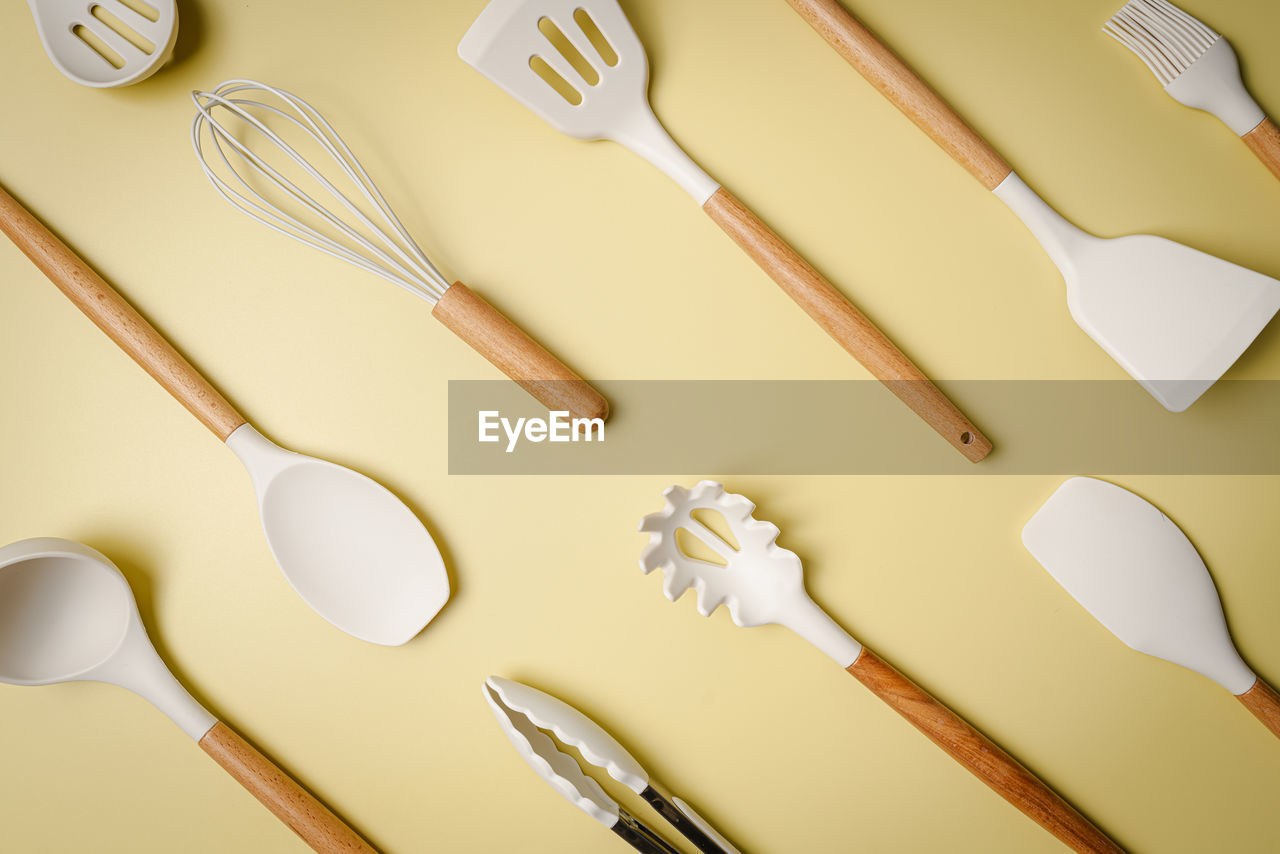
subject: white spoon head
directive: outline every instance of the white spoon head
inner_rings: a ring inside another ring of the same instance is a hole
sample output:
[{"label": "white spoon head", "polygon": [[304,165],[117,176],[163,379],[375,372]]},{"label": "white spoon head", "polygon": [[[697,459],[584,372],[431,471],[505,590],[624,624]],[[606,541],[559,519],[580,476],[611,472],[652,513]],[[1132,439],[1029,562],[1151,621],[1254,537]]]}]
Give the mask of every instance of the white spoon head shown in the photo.
[{"label": "white spoon head", "polygon": [[113,657],[121,647],[138,615],[128,582],[105,556],[80,543],[52,538],[22,540],[0,548],[0,681],[21,685],[42,685],[93,677],[89,673]]},{"label": "white spoon head", "polygon": [[41,39],[48,55],[57,69],[74,82],[93,88],[112,88],[137,83],[153,74],[171,58],[177,37],[177,8],[175,0],[28,0]]},{"label": "white spoon head", "polygon": [[[777,545],[778,527],[752,517],[755,505],[744,496],[725,492],[722,483],[704,480],[690,490],[676,485],[665,490],[666,505],[662,511],[644,517],[639,530],[649,534],[649,541],[640,558],[641,570],[647,574],[659,568],[664,574],[664,594],[673,602],[692,586],[696,590],[699,613],[706,617],[722,604],[727,607],[735,624],[747,627],[783,622],[794,606],[809,599],[804,587],[802,563],[796,554]],[[734,542],[729,542],[695,517],[701,510],[720,514]],[[684,551],[678,538],[688,535],[714,553],[716,560],[694,557]]]},{"label": "white spoon head", "polygon": [[226,441],[248,468],[258,494],[262,522],[271,551],[290,585],[315,611],[338,628],[362,640],[389,646],[401,645],[416,636],[439,611],[449,597],[449,578],[437,546],[421,522],[398,497],[368,477],[331,463],[281,449],[244,424]]},{"label": "white spoon head", "polygon": [[1079,476],[1066,481],[1024,527],[1022,541],[1035,558],[1094,617],[1131,648],[1202,673],[1236,695],[1249,690],[1257,679],[1238,655],[1229,636],[1218,593],[1199,554],[1181,530],[1157,508],[1135,494],[1113,484]]},{"label": "white spoon head", "polygon": [[1168,240],[1147,234],[1084,242],[1072,250],[1071,269],[1066,271],[1069,307],[1075,321],[1166,409],[1177,412],[1187,409],[1236,362],[1280,308],[1280,281]]},{"label": "white spoon head", "polygon": [[[648,65],[644,48],[616,0],[492,0],[459,43],[458,53],[462,59],[559,131],[580,139],[616,139],[639,109],[647,113]],[[559,78],[559,85],[547,80]]]}]

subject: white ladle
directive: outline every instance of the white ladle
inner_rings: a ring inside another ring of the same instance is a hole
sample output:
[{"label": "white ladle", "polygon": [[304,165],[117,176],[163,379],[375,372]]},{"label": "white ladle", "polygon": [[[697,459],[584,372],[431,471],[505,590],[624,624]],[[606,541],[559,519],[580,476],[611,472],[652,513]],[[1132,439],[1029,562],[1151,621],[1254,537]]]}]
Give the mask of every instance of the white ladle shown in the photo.
[{"label": "white ladle", "polygon": [[49,57],[56,68],[75,83],[94,88],[112,88],[136,83],[152,75],[172,57],[177,38],[178,11],[174,0],[28,0],[38,33]]},{"label": "white ladle", "polygon": [[126,579],[104,555],[80,543],[54,538],[21,540],[0,549],[0,681],[25,687],[75,681],[95,681],[118,685],[148,700],[195,740],[207,754],[316,851],[331,854],[376,851],[372,847],[288,775],[200,705],[171,674],[150,643]]},{"label": "white ladle", "polygon": [[290,585],[318,614],[350,635],[381,645],[400,645],[414,637],[439,611],[449,596],[449,584],[443,561],[429,532],[405,505],[381,485],[349,469],[283,449],[264,437],[114,289],[7,193],[0,189],[0,229],[103,331],[233,451],[248,470],[256,490],[262,522],[271,551]]}]

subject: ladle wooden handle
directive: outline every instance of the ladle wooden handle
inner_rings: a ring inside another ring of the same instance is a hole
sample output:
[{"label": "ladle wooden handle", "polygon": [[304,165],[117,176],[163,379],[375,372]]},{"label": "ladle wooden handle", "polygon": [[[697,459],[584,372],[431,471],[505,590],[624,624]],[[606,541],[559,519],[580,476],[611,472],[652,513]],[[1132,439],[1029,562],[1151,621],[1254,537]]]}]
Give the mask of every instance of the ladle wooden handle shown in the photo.
[{"label": "ladle wooden handle", "polygon": [[997,793],[1076,852],[1124,852],[1121,848],[1060,796],[1008,754],[944,705],[865,647],[858,658],[846,670],[947,753]]},{"label": "ladle wooden handle", "polygon": [[836,0],[786,0],[841,56],[955,160],[963,166],[989,190],[997,186],[1013,171],[1002,157],[893,52]]},{"label": "ladle wooden handle", "polygon": [[460,282],[455,282],[446,291],[432,311],[434,317],[551,411],[567,411],[577,418],[608,418],[609,406],[607,400],[589,384],[482,298]]},{"label": "ladle wooden handle", "polygon": [[1242,137],[1243,141],[1270,170],[1276,177],[1280,179],[1280,130],[1272,120],[1268,118],[1263,120],[1260,124]]},{"label": "ladle wooden handle", "polygon": [[199,741],[200,747],[281,821],[291,829],[315,851],[324,854],[377,854],[376,850],[338,817],[294,780],[227,726],[219,721]]},{"label": "ladle wooden handle", "polygon": [[1237,696],[1241,703],[1265,726],[1276,736],[1280,738],[1280,696],[1274,688],[1259,678],[1251,689],[1243,694]]},{"label": "ladle wooden handle", "polygon": [[875,377],[970,461],[977,462],[985,458],[992,449],[991,443],[929,379],[867,317],[749,209],[722,187],[704,205],[704,210],[807,314]]},{"label": "ladle wooden handle", "polygon": [[223,441],[247,420],[156,330],[82,259],[4,190],[0,187],[0,228],[78,308],[207,427]]}]

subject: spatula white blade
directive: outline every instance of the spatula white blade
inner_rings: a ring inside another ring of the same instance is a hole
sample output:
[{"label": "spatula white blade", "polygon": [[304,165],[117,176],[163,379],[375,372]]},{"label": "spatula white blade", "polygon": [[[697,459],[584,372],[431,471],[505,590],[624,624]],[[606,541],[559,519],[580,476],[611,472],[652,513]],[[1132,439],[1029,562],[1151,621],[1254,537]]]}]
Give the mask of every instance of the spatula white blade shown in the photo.
[{"label": "spatula white blade", "polygon": [[1178,413],[1191,405],[1233,365],[1280,309],[1280,281],[1168,240],[1147,234],[1107,240],[1090,240],[1072,248],[1071,269],[1066,270],[1070,311],[1079,325],[1167,409]]},{"label": "spatula white blade", "polygon": [[1250,690],[1257,678],[1241,659],[1230,638],[1217,591],[1199,554],[1181,530],[1156,507],[1124,488],[1096,479],[1077,476],[1065,482],[1024,527],[1022,538],[1027,549],[1064,588],[1102,624],[1131,648],[1197,671],[1238,695]]}]

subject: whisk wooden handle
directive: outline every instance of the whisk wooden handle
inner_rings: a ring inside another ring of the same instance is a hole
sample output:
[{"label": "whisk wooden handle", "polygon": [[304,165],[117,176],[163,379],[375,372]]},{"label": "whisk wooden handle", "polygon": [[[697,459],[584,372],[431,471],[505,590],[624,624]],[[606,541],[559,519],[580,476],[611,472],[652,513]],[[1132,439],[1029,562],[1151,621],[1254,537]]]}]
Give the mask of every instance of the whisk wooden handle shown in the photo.
[{"label": "whisk wooden handle", "polygon": [[838,53],[953,158],[963,166],[988,189],[994,189],[1013,171],[1002,157],[897,56],[836,0],[786,0]]},{"label": "whisk wooden handle", "polygon": [[947,753],[1002,797],[1075,851],[1123,854],[1122,849],[1043,782],[995,744],[948,708],[865,647],[856,661],[846,670]]},{"label": "whisk wooden handle", "polygon": [[608,418],[609,404],[601,394],[492,306],[460,282],[456,282],[446,290],[433,310],[433,316],[550,410],[570,412],[576,418]]},{"label": "whisk wooden handle", "polygon": [[793,249],[729,192],[721,188],[704,204],[704,210],[797,304],[874,376],[967,458],[977,463],[988,455],[993,446],[958,409],[882,332]]},{"label": "whisk wooden handle", "polygon": [[1242,138],[1245,143],[1276,177],[1280,179],[1280,130],[1270,118],[1263,120],[1257,127],[1245,134]]},{"label": "whisk wooden handle", "polygon": [[222,395],[153,327],[87,264],[5,191],[0,188],[0,228],[78,308],[207,427],[223,440],[246,421]]},{"label": "whisk wooden handle", "polygon": [[324,854],[378,854],[375,849],[298,783],[226,725],[219,722],[200,739],[199,746],[274,815],[291,829],[315,851]]}]

